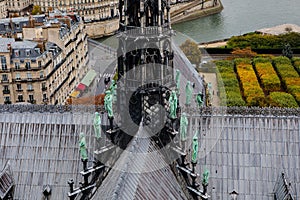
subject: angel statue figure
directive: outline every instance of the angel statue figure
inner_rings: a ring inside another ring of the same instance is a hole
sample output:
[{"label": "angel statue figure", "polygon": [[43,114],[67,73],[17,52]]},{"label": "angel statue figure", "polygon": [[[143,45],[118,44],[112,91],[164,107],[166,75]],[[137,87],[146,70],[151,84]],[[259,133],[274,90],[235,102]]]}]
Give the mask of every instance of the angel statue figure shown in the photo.
[{"label": "angel statue figure", "polygon": [[101,138],[101,117],[99,113],[97,112],[95,112],[94,121],[93,126],[94,124],[94,127],[95,135],[97,139]]},{"label": "angel statue figure", "polygon": [[190,81],[187,81],[185,92],[186,92],[186,105],[190,105],[191,104],[192,92],[193,92],[192,87],[190,83]]},{"label": "angel statue figure", "polygon": [[88,158],[87,154],[87,150],[86,141],[84,133],[81,132],[79,136],[79,141],[80,153],[82,160],[87,160]]},{"label": "angel statue figure", "polygon": [[178,101],[177,96],[175,91],[172,91],[170,97],[169,97],[170,113],[170,118],[172,119],[176,119],[177,115],[176,116],[177,109],[177,105]]},{"label": "angel statue figure", "polygon": [[187,139],[187,132],[188,124],[188,120],[186,116],[186,115],[185,111],[184,113],[182,113],[180,120],[180,137],[181,141],[186,141]]},{"label": "angel statue figure", "polygon": [[193,138],[192,145],[192,163],[195,163],[193,164],[197,163],[198,149],[198,141],[197,132],[196,132]]},{"label": "angel statue figure", "polygon": [[108,113],[108,117],[112,118],[113,116],[113,111],[112,106],[113,98],[112,94],[110,90],[108,90],[104,93],[106,93],[104,100],[104,107],[105,109]]}]

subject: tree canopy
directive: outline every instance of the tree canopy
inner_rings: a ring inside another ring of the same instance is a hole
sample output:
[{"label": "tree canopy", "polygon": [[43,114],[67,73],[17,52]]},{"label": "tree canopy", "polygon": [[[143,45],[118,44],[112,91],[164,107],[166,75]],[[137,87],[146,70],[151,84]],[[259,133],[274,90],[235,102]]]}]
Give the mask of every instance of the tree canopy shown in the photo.
[{"label": "tree canopy", "polygon": [[180,47],[183,52],[184,53],[191,63],[196,65],[198,68],[201,61],[201,52],[197,44],[197,43],[194,42],[188,39],[188,40],[185,41]]}]

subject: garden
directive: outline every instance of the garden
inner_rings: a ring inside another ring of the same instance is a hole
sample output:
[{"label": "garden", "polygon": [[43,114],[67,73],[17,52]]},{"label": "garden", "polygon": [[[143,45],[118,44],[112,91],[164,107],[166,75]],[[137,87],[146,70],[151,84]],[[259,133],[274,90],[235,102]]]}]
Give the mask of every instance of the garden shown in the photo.
[{"label": "garden", "polygon": [[258,57],[252,58],[237,58],[233,60],[224,60],[214,61],[218,70],[217,74],[218,80],[219,92],[222,106],[257,106],[264,107],[268,106],[275,107],[299,107],[300,103],[300,58],[294,58],[290,59],[282,56],[271,58],[273,57]]}]

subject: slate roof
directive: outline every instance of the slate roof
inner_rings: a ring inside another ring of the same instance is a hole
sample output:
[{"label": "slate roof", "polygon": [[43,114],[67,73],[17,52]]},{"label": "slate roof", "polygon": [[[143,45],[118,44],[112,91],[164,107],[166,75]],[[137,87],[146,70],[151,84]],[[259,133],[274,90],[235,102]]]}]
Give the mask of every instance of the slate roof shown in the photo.
[{"label": "slate roof", "polygon": [[132,200],[136,199],[163,200],[168,199],[172,200],[183,199],[187,199],[182,189],[168,164],[158,148],[155,142],[150,139],[141,125],[139,130],[135,137],[131,141],[125,151],[121,155],[108,175],[104,180],[94,197],[95,200],[100,198],[104,200]]},{"label": "slate roof", "polygon": [[273,191],[277,178],[284,171],[288,183],[290,181],[294,199],[300,199],[300,117],[274,116],[230,116],[218,118],[219,117],[207,118],[202,122],[204,128],[199,136],[200,152],[200,159],[198,165],[198,172],[202,173],[206,167],[211,172],[208,191],[214,200],[218,200],[229,199],[229,193],[234,190],[239,193],[238,199],[249,200],[257,199],[264,200],[274,200]]},{"label": "slate roof", "polygon": [[[249,200],[247,199],[274,200],[273,191],[278,177],[283,171],[291,185],[294,199],[300,199],[300,117],[292,115],[286,116],[252,115],[248,114],[240,115],[218,115],[213,113],[213,116],[194,116],[192,125],[189,129],[188,140],[191,140],[195,130],[201,126],[199,133],[199,159],[196,170],[200,175],[206,167],[210,172],[208,191],[209,195],[215,200],[231,199],[228,194],[234,190],[239,193],[238,199]],[[94,152],[94,135],[92,125],[93,112],[62,112],[58,110],[51,112],[51,106],[48,111],[37,107],[40,111],[28,106],[32,112],[5,112],[3,108],[0,117],[0,169],[2,169],[9,160],[12,175],[16,184],[14,199],[41,199],[44,186],[49,185],[52,189],[51,199],[67,199],[68,186],[67,181],[72,177],[75,181],[74,187],[78,187],[78,182],[83,180],[79,173],[82,168],[78,148],[78,136],[81,131],[85,132],[89,152]],[[95,195],[94,199],[111,199],[115,198],[122,199],[130,198],[135,199],[185,199],[184,194],[173,173],[165,162],[159,150],[153,157],[149,152],[156,152],[156,145],[149,139],[139,137],[131,142],[126,153],[117,161],[116,166],[109,173]],[[137,152],[147,154],[143,158],[129,152]],[[144,172],[142,173],[128,173],[130,172]],[[198,182],[202,182],[199,177]]]},{"label": "slate roof", "polygon": [[51,199],[67,199],[67,194],[69,191],[69,187],[67,183],[69,179],[73,178],[75,182],[75,187],[78,187],[78,182],[83,180],[79,173],[82,168],[80,161],[79,150],[78,146],[79,132],[83,131],[86,134],[87,144],[89,152],[93,152],[94,134],[91,127],[93,113],[82,113],[36,112],[10,113],[2,112],[0,116],[0,168],[2,169],[8,160],[10,163],[12,172],[16,185],[15,190],[14,199],[19,200],[24,200],[41,199],[43,195],[42,192],[44,186],[49,185],[52,190]]}]

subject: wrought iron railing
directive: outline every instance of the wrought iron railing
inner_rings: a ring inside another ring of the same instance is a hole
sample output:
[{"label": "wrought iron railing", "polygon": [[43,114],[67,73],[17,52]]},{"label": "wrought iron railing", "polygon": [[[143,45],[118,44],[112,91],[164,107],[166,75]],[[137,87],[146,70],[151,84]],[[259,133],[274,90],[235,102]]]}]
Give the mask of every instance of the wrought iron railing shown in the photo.
[{"label": "wrought iron railing", "polygon": [[294,199],[292,195],[291,189],[291,185],[289,184],[288,183],[285,177],[285,174],[283,173],[281,173],[278,177],[277,181],[274,188],[274,196],[275,200],[292,200]]}]

